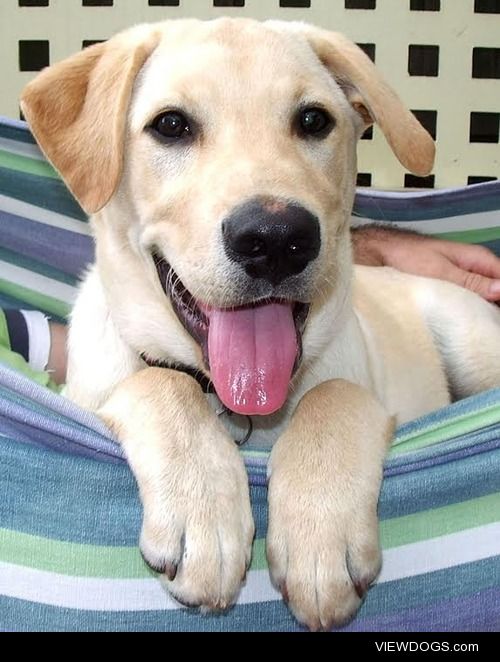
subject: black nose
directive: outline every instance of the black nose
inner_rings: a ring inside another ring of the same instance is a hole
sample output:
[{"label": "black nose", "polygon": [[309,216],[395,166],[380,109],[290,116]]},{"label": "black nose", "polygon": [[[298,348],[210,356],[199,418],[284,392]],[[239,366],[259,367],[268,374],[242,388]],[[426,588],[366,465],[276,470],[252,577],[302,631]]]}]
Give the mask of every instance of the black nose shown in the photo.
[{"label": "black nose", "polygon": [[271,198],[255,198],[237,207],[222,224],[224,247],[229,258],[241,264],[248,275],[254,278],[262,278],[268,280],[272,285],[277,285],[290,276],[300,273],[313,260],[318,256],[320,245],[320,228],[318,220],[313,214],[298,204]]}]

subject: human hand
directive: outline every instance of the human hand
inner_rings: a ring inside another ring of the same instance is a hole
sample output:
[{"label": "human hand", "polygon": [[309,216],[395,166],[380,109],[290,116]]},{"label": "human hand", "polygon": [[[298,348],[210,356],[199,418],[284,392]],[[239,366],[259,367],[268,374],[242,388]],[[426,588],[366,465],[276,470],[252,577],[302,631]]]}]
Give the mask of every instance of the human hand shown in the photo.
[{"label": "human hand", "polygon": [[371,225],[352,229],[352,234],[355,263],[373,266],[390,266],[408,273],[450,281],[475,292],[487,300],[500,302],[500,258],[483,246],[457,243],[384,226]]}]

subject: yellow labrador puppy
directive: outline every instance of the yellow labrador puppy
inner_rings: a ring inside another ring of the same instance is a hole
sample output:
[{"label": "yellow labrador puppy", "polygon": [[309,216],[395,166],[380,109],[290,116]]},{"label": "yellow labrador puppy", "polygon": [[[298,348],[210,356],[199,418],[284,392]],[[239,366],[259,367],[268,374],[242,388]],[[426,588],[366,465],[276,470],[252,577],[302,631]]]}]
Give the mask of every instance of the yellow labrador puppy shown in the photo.
[{"label": "yellow labrador puppy", "polygon": [[[97,412],[116,430],[138,482],[144,513],[140,545],[147,563],[164,573],[169,592],[184,604],[220,609],[234,603],[249,563],[254,531],[245,469],[233,439],[244,431],[251,415],[256,438],[273,445],[269,469],[269,524],[267,551],[272,578],[298,619],[313,629],[328,628],[351,617],[381,567],[376,510],[383,462],[395,422],[408,420],[463,396],[500,384],[500,313],[472,293],[447,283],[405,275],[389,269],[352,268],[349,223],[355,188],[356,142],[368,125],[377,122],[398,159],[410,171],[424,176],[433,167],[434,143],[358,48],[343,36],[302,24],[224,19],[209,22],[185,20],[137,26],[45,70],[25,89],[21,106],[43,150],[91,217],[97,248],[96,262],[85,277],[71,321],[67,396]],[[217,396],[207,397],[194,375],[210,378]],[[221,403],[235,415],[230,418],[216,416]]]}]

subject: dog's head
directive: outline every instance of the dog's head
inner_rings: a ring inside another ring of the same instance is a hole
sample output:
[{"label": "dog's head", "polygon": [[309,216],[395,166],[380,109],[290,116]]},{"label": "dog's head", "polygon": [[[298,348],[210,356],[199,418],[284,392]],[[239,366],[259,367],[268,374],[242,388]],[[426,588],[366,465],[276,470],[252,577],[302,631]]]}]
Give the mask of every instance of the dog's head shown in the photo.
[{"label": "dog's head", "polygon": [[[212,22],[178,21],[138,26],[42,72],[25,90],[21,106],[41,146],[87,212],[94,214],[100,272],[110,296],[130,308],[131,294],[168,314],[186,346],[198,348],[198,364],[206,364],[220,398],[235,412],[267,414],[280,408],[286,399],[290,379],[300,360],[302,333],[306,319],[321,316],[322,306],[345,297],[350,279],[348,224],[354,195],[357,140],[371,123],[377,121],[399,161],[415,174],[426,175],[433,165],[434,147],[431,139],[380,76],[365,53],[342,36],[297,23],[220,19]],[[138,319],[134,342],[138,351],[150,349],[140,343],[149,319]],[[163,347],[165,355],[178,359],[173,347]],[[129,275],[119,264],[127,266],[135,285],[123,282]]]}]

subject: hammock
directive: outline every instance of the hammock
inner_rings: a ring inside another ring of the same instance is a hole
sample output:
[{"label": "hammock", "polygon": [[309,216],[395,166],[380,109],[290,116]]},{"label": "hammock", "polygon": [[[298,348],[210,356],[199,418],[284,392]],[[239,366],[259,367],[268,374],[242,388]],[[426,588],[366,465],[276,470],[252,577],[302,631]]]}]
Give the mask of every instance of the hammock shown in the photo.
[{"label": "hammock", "polygon": [[[143,563],[137,545],[142,514],[135,482],[113,437],[96,417],[6,366],[0,365],[0,630],[129,631],[284,631],[301,629],[269,582],[264,551],[267,512],[265,471],[268,454],[255,448],[243,452],[248,471],[257,532],[251,569],[237,605],[225,615],[206,615],[180,607],[167,596],[158,577]],[[343,631],[497,631],[500,627],[500,388],[457,403],[400,427],[386,463],[379,509],[384,560],[382,572],[355,619]],[[0,307],[37,308],[63,320],[74,301],[76,281],[93,255],[86,217],[38,150],[24,122],[0,121]],[[400,194],[359,192],[354,212],[357,223],[371,219],[393,222],[456,239],[484,243],[500,253],[500,181],[455,190]]]}]

